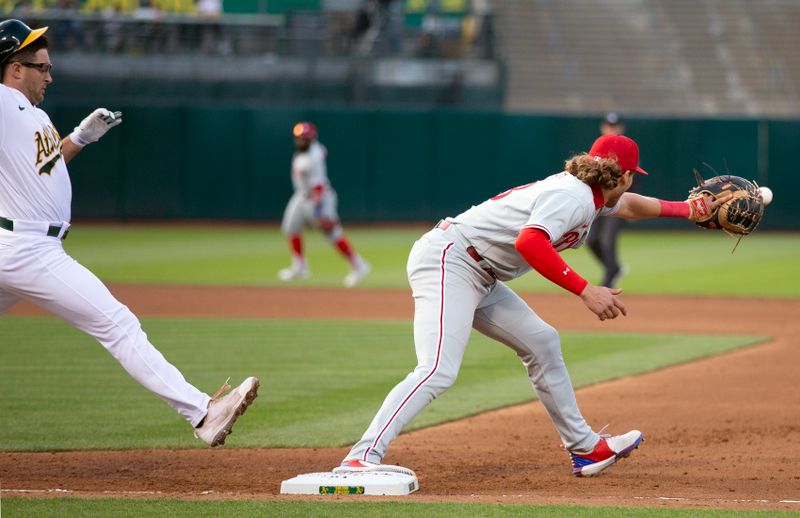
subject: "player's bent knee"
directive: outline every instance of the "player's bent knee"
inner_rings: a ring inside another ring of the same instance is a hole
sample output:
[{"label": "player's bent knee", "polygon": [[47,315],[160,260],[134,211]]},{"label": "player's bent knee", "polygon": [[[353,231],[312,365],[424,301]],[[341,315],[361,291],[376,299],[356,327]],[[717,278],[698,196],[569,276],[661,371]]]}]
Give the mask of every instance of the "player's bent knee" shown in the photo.
[{"label": "player's bent knee", "polygon": [[537,330],[526,342],[527,347],[540,363],[549,359],[561,359],[561,350],[560,335],[556,329],[548,325]]},{"label": "player's bent knee", "polygon": [[560,336],[558,331],[553,326],[547,325],[546,327],[542,328],[541,333],[543,336],[543,340],[560,344]]},{"label": "player's bent knee", "polygon": [[426,382],[426,384],[434,393],[434,397],[440,395],[454,385],[457,378],[457,373],[448,373],[439,371],[430,376]]},{"label": "player's bent knee", "polygon": [[329,231],[324,233],[330,242],[335,242],[341,238],[343,234],[343,228],[337,224]]}]

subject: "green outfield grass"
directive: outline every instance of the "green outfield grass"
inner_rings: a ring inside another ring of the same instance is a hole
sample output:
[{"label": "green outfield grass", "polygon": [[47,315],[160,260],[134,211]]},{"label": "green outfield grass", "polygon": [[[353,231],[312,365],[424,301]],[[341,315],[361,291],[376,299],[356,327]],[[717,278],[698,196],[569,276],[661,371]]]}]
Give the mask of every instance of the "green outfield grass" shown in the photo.
[{"label": "green outfield grass", "polygon": [[[262,378],[262,395],[239,424],[230,444],[235,447],[321,447],[349,445],[360,436],[391,387],[403,378],[415,365],[411,322],[172,319],[145,319],[145,329],[159,350],[202,390],[211,393],[230,375],[236,384],[249,374]],[[5,394],[0,400],[0,450],[43,450],[177,448],[202,447],[181,417],[130,378],[96,341],[53,317],[5,317],[0,320],[0,393]],[[633,374],[763,341],[767,337],[741,337],[563,333],[564,355],[576,387]],[[472,337],[457,384],[422,413],[409,430],[533,399],[533,394],[524,369],[511,350],[476,333]],[[84,433],[89,422],[93,433]]]},{"label": "green outfield grass", "polygon": [[[263,378],[261,394],[227,443],[232,447],[348,446],[363,432],[388,390],[408,373],[415,363],[411,322],[302,321],[144,318],[145,329],[156,346],[199,388],[212,393],[229,375],[234,383],[251,374]],[[202,448],[183,419],[129,377],[96,341],[53,317],[4,316],[0,322],[0,451],[161,448]],[[68,252],[107,282],[278,286],[276,273],[289,263],[287,245],[275,226],[216,226],[76,225],[65,243]],[[624,232],[620,256],[631,269],[622,286],[629,293],[800,297],[800,241],[797,234],[759,233],[744,240],[735,254],[729,254],[734,242],[722,234],[691,229],[686,232]],[[591,507],[335,501],[208,501],[54,498],[17,498],[0,491],[0,516],[97,516],[401,516],[690,517],[763,516],[768,512]],[[725,337],[660,335],[563,333],[564,353],[574,383],[578,387],[683,362],[764,341],[766,336]],[[529,400],[534,396],[524,371],[510,350],[475,333],[455,387],[431,404],[408,429],[414,429]],[[354,244],[373,265],[374,271],[359,287],[407,289],[404,266],[412,243],[428,228],[366,227],[348,230]],[[318,233],[309,233],[306,243],[313,276],[301,286],[340,286],[348,267]],[[565,252],[565,260],[586,277],[596,282],[601,270],[585,250]],[[561,292],[534,272],[510,284],[521,292]],[[91,422],[91,437],[84,431]]]},{"label": "green outfield grass", "polygon": [[427,518],[433,516],[444,518],[522,517],[567,518],[741,518],[762,517],[776,513],[736,510],[680,509],[653,509],[610,507],[550,506],[487,504],[440,504],[389,502],[382,503],[333,501],[327,502],[219,501],[141,500],[105,499],[99,500],[68,498],[34,500],[18,498],[3,498],[1,508],[14,517],[79,516],[84,518],[101,517],[185,516],[195,518],[223,516],[227,518],[262,516],[296,517],[300,518],[315,517],[337,518],[358,516],[381,517]]},{"label": "green outfield grass", "polygon": [[[108,282],[201,284],[270,286],[279,284],[276,272],[289,264],[288,246],[275,226],[177,226],[167,227],[134,225],[106,226],[77,224],[65,244],[69,253]],[[683,232],[645,231],[623,231],[620,246],[621,261],[630,269],[621,286],[629,293],[800,297],[800,233],[757,233],[744,239],[735,253],[731,254],[735,241],[723,233],[692,229]],[[427,227],[402,228],[377,226],[348,229],[352,244],[373,264],[373,273],[359,286],[378,288],[407,288],[405,269],[408,253],[413,243]],[[340,286],[348,266],[317,231],[306,235],[307,252],[313,275],[299,286]],[[563,256],[574,269],[593,282],[600,282],[601,268],[585,248],[564,252]],[[510,283],[517,290],[532,292],[559,292],[564,291],[534,273]]]}]

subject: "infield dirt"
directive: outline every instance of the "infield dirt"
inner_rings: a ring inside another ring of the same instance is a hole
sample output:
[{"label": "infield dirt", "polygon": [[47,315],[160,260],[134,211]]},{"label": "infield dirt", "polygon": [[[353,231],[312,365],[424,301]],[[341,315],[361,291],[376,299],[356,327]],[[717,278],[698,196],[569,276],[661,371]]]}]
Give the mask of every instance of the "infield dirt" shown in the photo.
[{"label": "infield dirt", "polygon": [[[561,331],[592,331],[712,334],[768,334],[774,338],[766,344],[642,375],[590,386],[576,392],[586,420],[597,426],[610,422],[613,433],[641,428],[647,439],[636,452],[600,477],[580,480],[571,476],[569,460],[541,404],[533,402],[402,435],[391,448],[385,462],[412,467],[419,476],[421,490],[403,500],[423,502],[477,502],[759,509],[800,511],[800,385],[796,381],[800,355],[800,299],[764,299],[688,297],[623,296],[630,316],[600,323],[572,295],[522,295],[543,318]],[[278,494],[281,481],[300,473],[328,470],[339,462],[348,449],[239,449],[227,447],[215,450],[168,450],[38,453],[0,453],[0,480],[7,494],[41,496],[133,497],[243,499],[295,499]],[[413,302],[408,291],[193,287],[114,285],[110,290],[140,316],[167,316],[281,318],[412,319]],[[22,303],[11,314],[41,314],[37,308]],[[361,497],[328,496],[318,498],[365,499]],[[14,488],[46,492],[7,492]],[[376,394],[376,407],[385,394]]]}]

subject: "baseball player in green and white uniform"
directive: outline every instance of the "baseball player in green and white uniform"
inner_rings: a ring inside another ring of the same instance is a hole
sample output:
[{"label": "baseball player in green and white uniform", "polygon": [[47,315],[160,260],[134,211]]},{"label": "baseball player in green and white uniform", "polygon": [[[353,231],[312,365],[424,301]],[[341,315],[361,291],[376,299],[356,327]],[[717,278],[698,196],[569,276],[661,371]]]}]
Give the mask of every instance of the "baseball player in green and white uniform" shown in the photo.
[{"label": "baseball player in green and white uniform", "polygon": [[82,149],[122,122],[121,113],[99,108],[83,120],[70,135],[62,139],[46,113],[38,107],[52,79],[46,27],[33,30],[22,22],[13,19],[0,22],[0,64],[2,71],[0,90],[0,259],[0,315],[22,300],[27,300],[49,311],[97,339],[131,376],[173,408],[193,426],[198,437],[211,446],[222,444],[236,419],[256,397],[260,380],[252,376],[223,397],[211,397],[188,383],[180,372],[153,347],[135,315],[114,297],[97,277],[67,254],[62,245],[70,227],[71,209],[71,185],[67,165]]},{"label": "baseball player in green and white uniform", "polygon": [[279,272],[279,278],[284,281],[304,279],[311,275],[303,250],[302,230],[307,226],[319,228],[350,264],[350,270],[344,280],[345,287],[352,287],[370,273],[371,267],[354,249],[345,235],[337,211],[338,198],[328,179],[326,166],[327,150],[317,139],[317,130],[314,124],[309,122],[298,122],[293,128],[295,151],[292,163],[291,175],[294,192],[285,209],[281,227],[289,242],[292,255],[292,262],[291,266]]},{"label": "baseball player in green and white uniform", "polygon": [[[539,181],[508,190],[452,218],[445,219],[415,243],[409,255],[407,271],[415,302],[414,333],[417,367],[392,389],[366,431],[334,472],[393,471],[414,474],[409,468],[380,464],[388,448],[407,423],[455,382],[472,328],[512,348],[525,367],[532,385],[571,457],[575,476],[595,476],[621,458],[630,454],[642,442],[643,434],[636,429],[617,436],[601,435],[593,430],[582,417],[562,355],[558,332],[503,283],[536,269],[541,275],[581,298],[586,307],[603,321],[627,314],[619,290],[589,284],[560,257],[558,252],[583,245],[594,219],[605,215],[631,219],[681,217],[694,220],[696,208],[685,202],[669,202],[626,192],[637,173],[646,174],[638,165],[639,155],[638,145],[627,137],[614,135],[598,138],[588,154],[576,155],[566,162],[565,171]],[[723,202],[703,198],[704,212]]]}]

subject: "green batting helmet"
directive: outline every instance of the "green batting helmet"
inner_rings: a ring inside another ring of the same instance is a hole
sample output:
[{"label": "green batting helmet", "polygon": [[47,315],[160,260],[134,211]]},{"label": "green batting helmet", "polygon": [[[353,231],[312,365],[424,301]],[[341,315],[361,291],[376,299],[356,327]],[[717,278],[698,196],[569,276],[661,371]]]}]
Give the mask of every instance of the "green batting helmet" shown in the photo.
[{"label": "green batting helmet", "polygon": [[40,37],[47,31],[48,27],[36,29],[32,29],[22,22],[15,19],[11,19],[0,22],[0,64],[5,63],[10,56],[28,45]]}]

